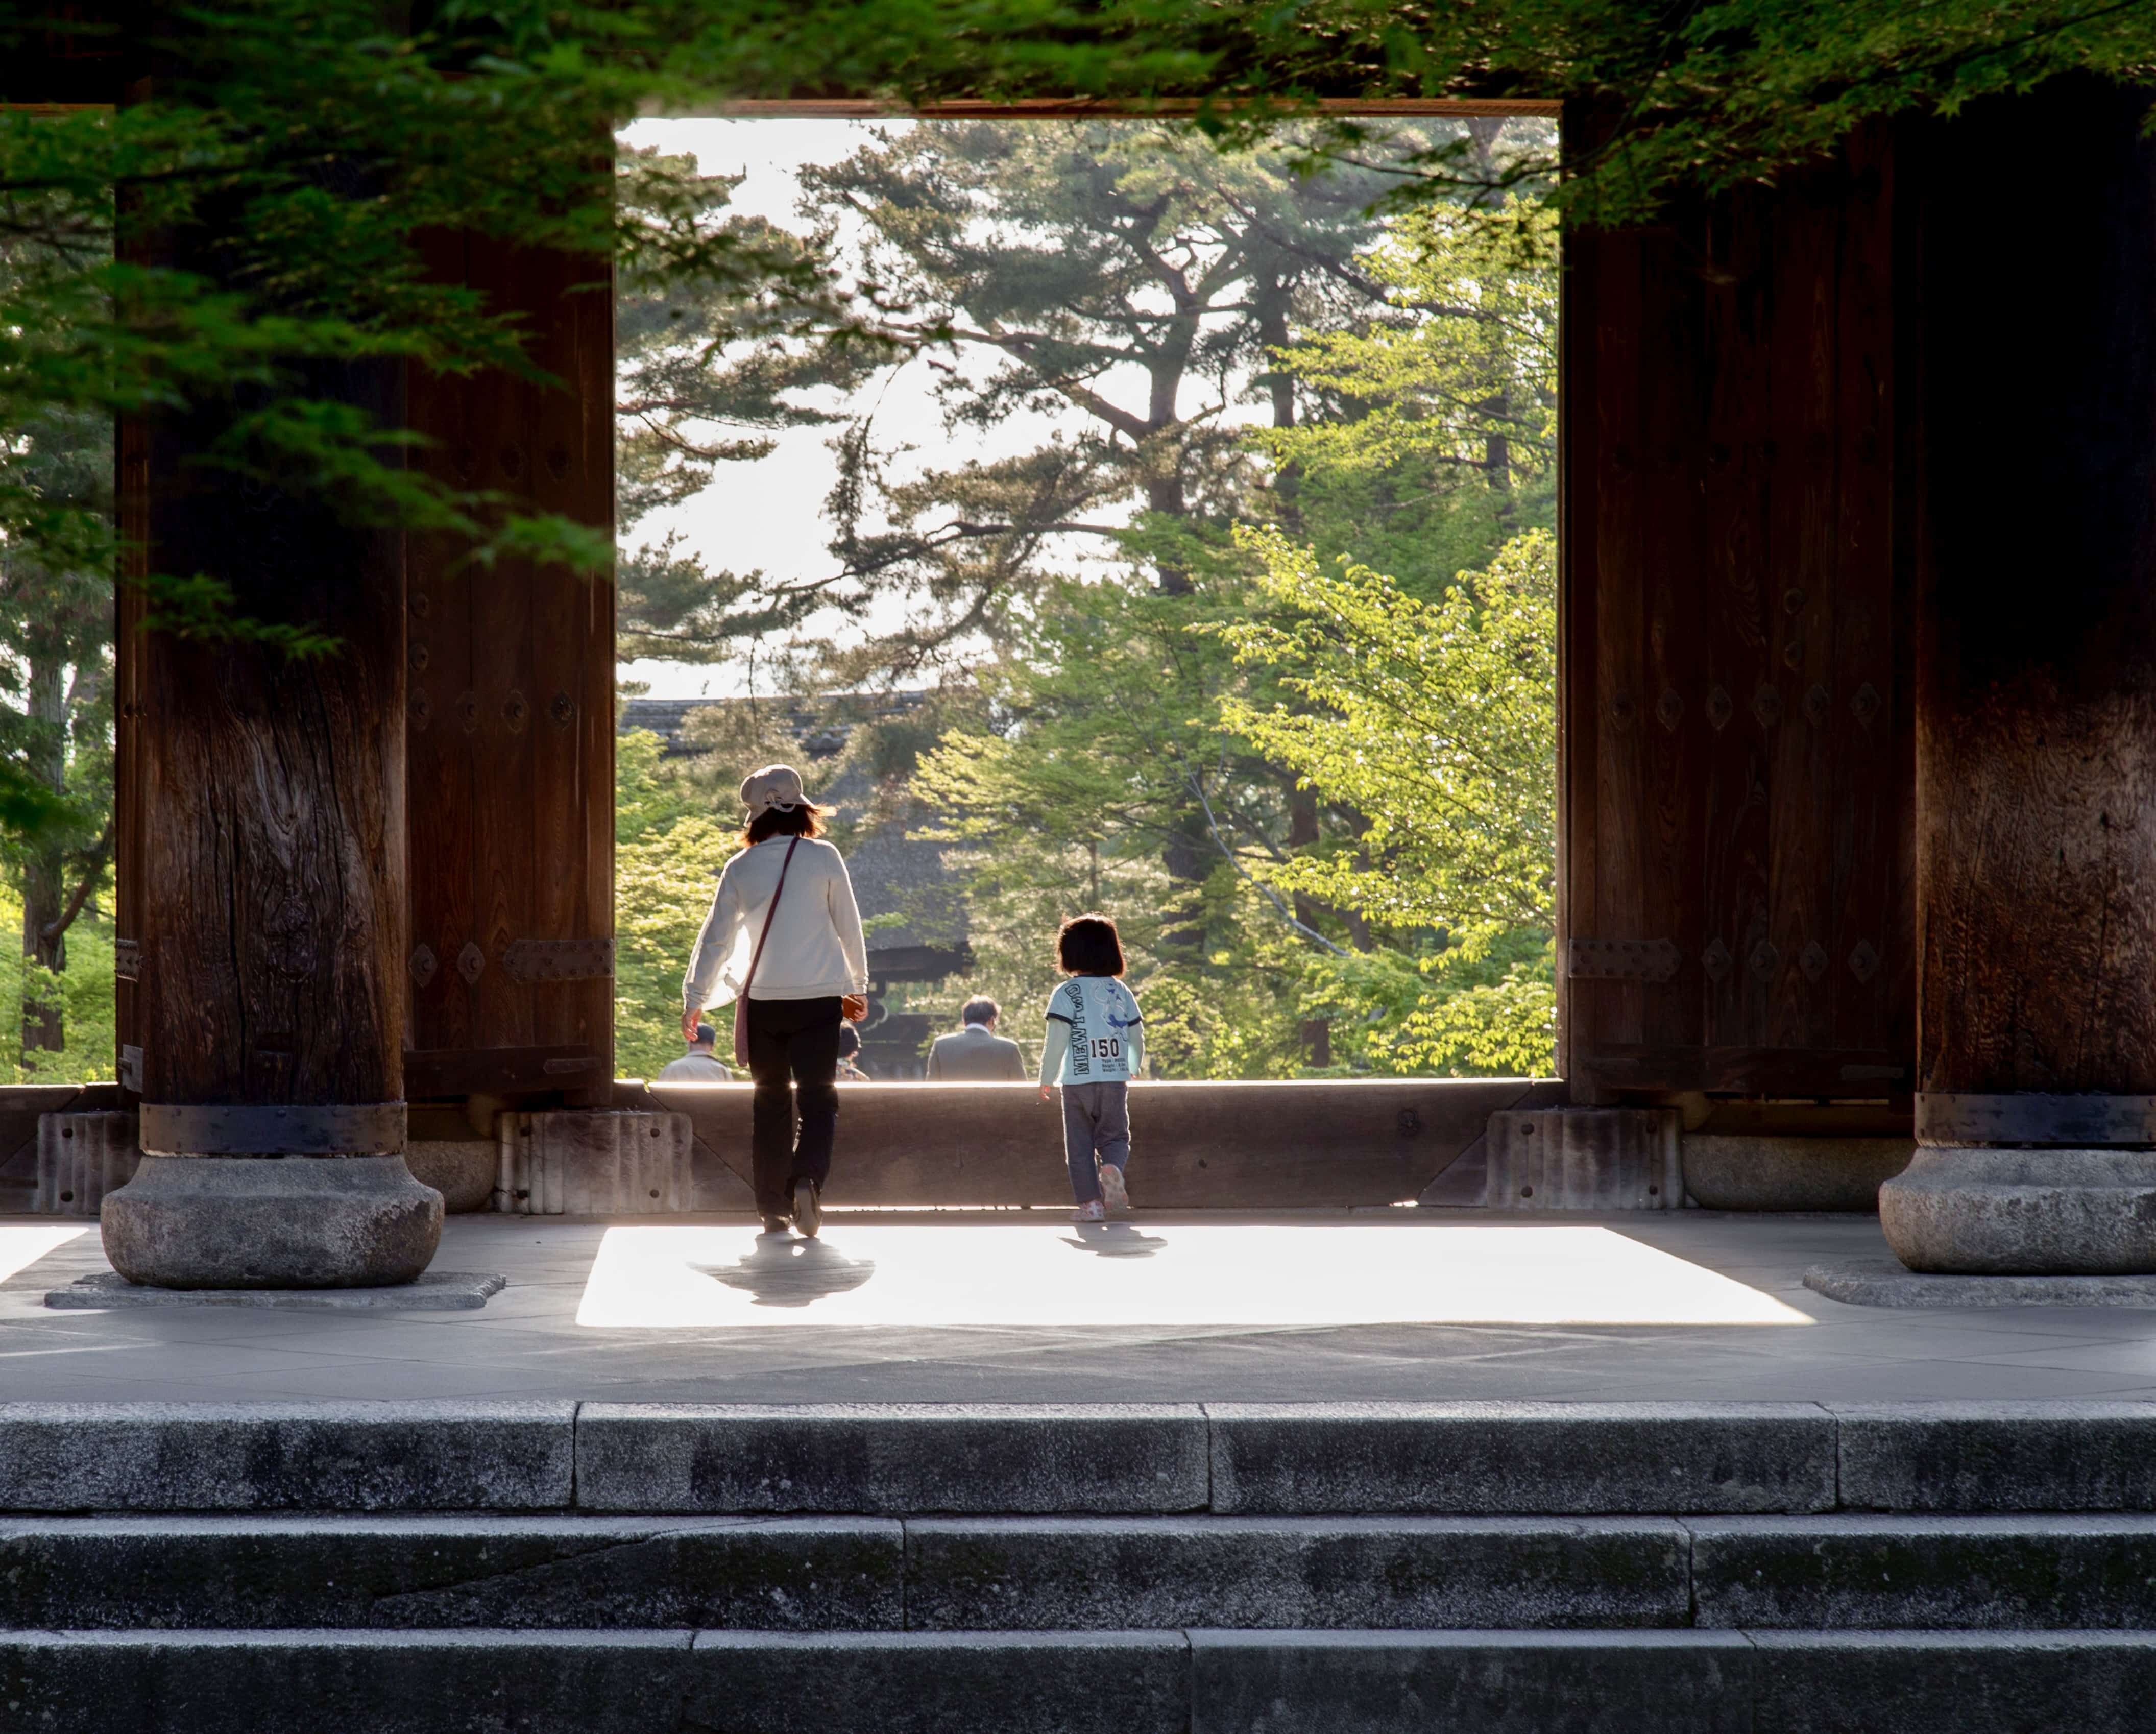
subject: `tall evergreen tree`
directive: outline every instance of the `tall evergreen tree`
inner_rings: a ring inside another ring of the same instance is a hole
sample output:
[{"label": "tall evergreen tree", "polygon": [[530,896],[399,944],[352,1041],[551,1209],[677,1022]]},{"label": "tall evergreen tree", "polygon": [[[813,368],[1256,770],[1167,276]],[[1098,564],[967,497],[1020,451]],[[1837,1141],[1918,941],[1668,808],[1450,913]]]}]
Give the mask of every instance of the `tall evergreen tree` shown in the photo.
[{"label": "tall evergreen tree", "polygon": [[[69,932],[97,891],[111,856],[111,669],[113,629],[113,423],[92,409],[54,407],[26,417],[0,436],[0,762],[40,799],[40,821],[6,835],[6,856],[22,902],[20,1051],[30,1066],[66,1047],[65,991]],[[87,213],[69,224],[45,212],[56,228],[42,235],[17,227],[0,238],[0,298],[69,269],[69,256],[110,257],[110,232],[100,213]]]},{"label": "tall evergreen tree", "polygon": [[[1551,722],[1549,694],[1524,676],[1482,716],[1471,695],[1445,712],[1466,753],[1505,740],[1505,777],[1430,800],[1425,780],[1349,776],[1312,741],[1394,765],[1419,752],[1410,717],[1390,742],[1372,711],[1342,711],[1361,657],[1447,672],[1476,648],[1476,604],[1451,596],[1458,572],[1489,565],[1510,533],[1549,524],[1553,445],[1554,264],[1547,212],[1517,202],[1409,213],[1343,264],[1363,293],[1360,306],[1324,306],[1268,353],[1268,378],[1291,410],[1243,432],[1260,482],[1239,501],[1245,521],[1279,526],[1223,550],[1207,526],[1151,515],[1122,541],[1133,554],[1164,544],[1188,556],[1185,585],[1060,582],[1040,597],[1011,650],[981,667],[996,726],[948,738],[920,781],[953,814],[946,832],[975,849],[976,911],[995,911],[990,931],[1071,907],[1097,884],[1115,898],[1165,1013],[1158,1057],[1187,1072],[1245,1076],[1334,1064],[1482,1067],[1532,1051],[1546,1018],[1548,836],[1507,803],[1548,807],[1548,775],[1534,767]],[[1383,643],[1278,572],[1364,551],[1385,560],[1407,554],[1401,608],[1364,610],[1388,624]],[[1524,839],[1507,859],[1543,900],[1474,885],[1492,857],[1466,847],[1482,831]],[[1404,862],[1456,858],[1469,859],[1439,896],[1385,897]],[[1184,881],[1158,870],[1192,833],[1198,869]],[[1440,1027],[1450,1033],[1414,1043],[1375,1040],[1370,1031]],[[1465,919],[1486,893],[1504,912],[1495,926]]]},{"label": "tall evergreen tree", "polygon": [[[901,673],[1005,639],[1013,618],[1069,561],[1075,540],[1140,556],[1162,594],[1188,593],[1194,546],[1247,514],[1269,483],[1242,434],[1254,412],[1281,427],[1294,421],[1294,389],[1270,359],[1298,325],[1340,323],[1371,300],[1354,259],[1380,230],[1369,208],[1389,182],[1381,168],[1352,166],[1307,174],[1301,136],[1288,132],[1229,151],[1169,124],[1125,121],[923,123],[884,136],[836,166],[805,172],[803,209],[823,219],[848,213],[868,233],[860,292],[879,312],[873,329],[898,357],[937,368],[941,407],[953,428],[994,429],[1033,411],[1058,418],[1056,434],[1011,455],[895,478],[894,455],[877,449],[872,413],[859,418],[843,447],[833,551],[844,575],[824,600],[856,618],[894,588],[909,598],[909,623],[870,652]],[[1391,141],[1396,151],[1424,143],[1417,133]]]}]

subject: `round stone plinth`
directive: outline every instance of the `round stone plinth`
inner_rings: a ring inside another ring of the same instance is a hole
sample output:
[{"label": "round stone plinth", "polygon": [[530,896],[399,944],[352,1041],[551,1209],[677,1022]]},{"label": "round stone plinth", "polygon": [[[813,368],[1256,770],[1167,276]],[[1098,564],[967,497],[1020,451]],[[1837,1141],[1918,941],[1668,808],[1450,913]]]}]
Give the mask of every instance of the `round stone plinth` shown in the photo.
[{"label": "round stone plinth", "polygon": [[2156,1273],[2156,1152],[2097,1148],[1985,1148],[1923,1147],[1904,1172],[1881,1186],[1878,1200],[1881,1226],[1892,1252],[1913,1271],[1964,1275],[2115,1275]]},{"label": "round stone plinth", "polygon": [[138,1284],[181,1289],[318,1289],[370,1287],[411,1282],[426,1269],[438,1246],[444,1220],[443,1195],[413,1178],[401,1155],[288,1157],[145,1156],[130,1183],[105,1197],[101,1208],[102,1240],[107,1256],[122,1275]]},{"label": "round stone plinth", "polygon": [[448,1213],[467,1213],[486,1209],[491,1201],[498,1177],[499,1148],[492,1141],[414,1141],[406,1146],[405,1161],[414,1178],[443,1193]]}]

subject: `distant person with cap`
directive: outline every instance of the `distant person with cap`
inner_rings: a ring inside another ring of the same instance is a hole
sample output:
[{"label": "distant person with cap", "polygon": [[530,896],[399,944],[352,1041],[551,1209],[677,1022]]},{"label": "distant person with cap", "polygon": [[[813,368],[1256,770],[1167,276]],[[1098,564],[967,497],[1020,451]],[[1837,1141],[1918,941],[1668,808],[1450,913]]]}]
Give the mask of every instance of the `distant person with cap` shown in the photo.
[{"label": "distant person with cap", "polygon": [[721,1083],[732,1081],[732,1072],[716,1058],[716,1030],[711,1024],[699,1022],[689,1043],[689,1052],[663,1066],[654,1081],[663,1083]]},{"label": "distant person with cap", "polygon": [[861,921],[844,863],[835,848],[821,839],[823,809],[808,800],[797,770],[782,764],[755,771],[740,786],[746,820],[741,852],[726,862],[685,979],[684,1039],[692,1042],[706,1005],[730,999],[735,1003],[735,1054],[753,1080],[752,1157],[758,1211],[767,1233],[783,1234],[788,1223],[810,1238],[820,1227],[820,1193],[831,1166],[839,1105],[835,1081],[842,1023],[866,1017],[867,961]]},{"label": "distant person with cap", "polygon": [[961,1011],[962,1030],[936,1039],[928,1058],[927,1076],[930,1081],[1027,1081],[1029,1075],[1022,1052],[1016,1042],[994,1034],[1000,1008],[994,999],[983,996],[969,998]]}]

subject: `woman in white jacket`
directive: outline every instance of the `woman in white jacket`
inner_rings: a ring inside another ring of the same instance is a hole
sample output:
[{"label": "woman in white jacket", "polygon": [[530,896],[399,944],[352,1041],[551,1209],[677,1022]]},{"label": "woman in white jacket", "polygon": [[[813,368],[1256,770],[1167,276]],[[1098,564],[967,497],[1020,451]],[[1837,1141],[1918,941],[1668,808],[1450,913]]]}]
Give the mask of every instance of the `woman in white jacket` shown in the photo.
[{"label": "woman in white jacket", "polygon": [[706,1005],[737,999],[746,988],[745,1023],[753,1095],[752,1156],[757,1206],[767,1232],[784,1233],[789,1218],[803,1235],[814,1236],[820,1224],[820,1192],[831,1165],[838,1104],[835,1078],[841,1023],[865,1016],[868,980],[864,935],[849,875],[837,849],[820,839],[822,809],[807,800],[798,771],[778,765],[754,772],[741,787],[747,818],[742,850],[726,863],[685,980],[684,1031],[691,1033]]}]

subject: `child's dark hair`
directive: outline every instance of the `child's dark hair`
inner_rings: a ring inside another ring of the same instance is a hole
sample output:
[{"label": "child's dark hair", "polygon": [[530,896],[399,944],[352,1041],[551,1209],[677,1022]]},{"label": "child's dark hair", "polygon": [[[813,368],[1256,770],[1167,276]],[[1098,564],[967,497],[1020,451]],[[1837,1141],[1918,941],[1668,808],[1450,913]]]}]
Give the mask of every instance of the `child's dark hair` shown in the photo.
[{"label": "child's dark hair", "polygon": [[784,835],[814,838],[823,835],[821,818],[826,809],[805,801],[790,808],[773,808],[757,814],[743,830],[741,839],[742,847],[751,847],[773,836]]},{"label": "child's dark hair", "polygon": [[1065,972],[1073,975],[1120,977],[1125,972],[1126,962],[1116,925],[1111,918],[1097,914],[1085,914],[1065,920],[1058,933],[1057,952],[1060,965]]}]

